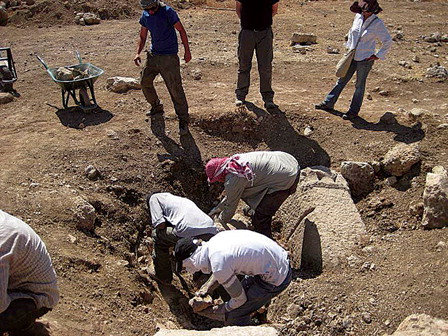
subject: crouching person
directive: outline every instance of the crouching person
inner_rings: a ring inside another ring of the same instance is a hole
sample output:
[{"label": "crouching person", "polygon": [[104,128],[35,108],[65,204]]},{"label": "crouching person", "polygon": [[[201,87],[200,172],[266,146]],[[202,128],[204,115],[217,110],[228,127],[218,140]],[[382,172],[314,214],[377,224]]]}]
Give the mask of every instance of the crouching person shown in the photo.
[{"label": "crouching person", "polygon": [[0,334],[8,332],[10,336],[17,335],[37,335],[37,326],[34,321],[50,311],[57,303],[59,299],[56,276],[50,257],[43,242],[30,226],[17,218],[0,210]]},{"label": "crouching person", "polygon": [[220,223],[224,224],[229,223],[235,213],[240,199],[244,200],[252,210],[252,224],[255,231],[272,239],[272,232],[271,225],[273,216],[290,194],[296,191],[300,169],[298,162],[292,155],[279,151],[259,151],[233,155],[232,157],[214,158],[207,163],[205,168],[209,183],[220,182],[224,183],[226,195],[222,201],[209,213],[210,216],[217,215]]},{"label": "crouching person", "polygon": [[210,217],[198,208],[194,202],[186,198],[173,195],[169,193],[155,193],[148,196],[148,208],[150,213],[153,230],[151,235],[154,242],[153,259],[154,269],[148,269],[148,275],[155,280],[165,284],[171,283],[173,276],[170,254],[170,248],[174,248],[178,239],[186,237],[195,237],[204,241],[207,241],[219,231]]},{"label": "crouching person", "polygon": [[[199,245],[192,239],[185,238],[178,241],[175,248],[175,256],[178,272],[184,267],[190,273],[201,271],[207,274],[212,274],[209,280],[204,284],[196,295],[203,296],[213,292],[221,284],[230,296],[230,300],[218,305],[211,306],[197,313],[212,319],[224,321],[226,325],[246,326],[250,324],[251,315],[290,285],[292,275],[287,252],[274,241],[261,234],[247,230],[232,230],[220,232],[207,242],[203,242]],[[237,277],[244,276],[241,282]]]}]

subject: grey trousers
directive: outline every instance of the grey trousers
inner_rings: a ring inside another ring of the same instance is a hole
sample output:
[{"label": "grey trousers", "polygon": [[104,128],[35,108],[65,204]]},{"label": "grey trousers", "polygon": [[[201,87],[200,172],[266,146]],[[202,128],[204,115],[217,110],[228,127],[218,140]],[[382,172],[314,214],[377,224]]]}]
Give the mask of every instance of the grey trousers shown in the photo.
[{"label": "grey trousers", "polygon": [[268,28],[268,29],[261,31],[246,30],[242,29],[239,34],[238,57],[239,63],[238,72],[237,87],[235,91],[236,98],[244,101],[248,93],[250,84],[250,73],[252,66],[252,60],[254,52],[255,51],[257,59],[259,76],[260,78],[260,92],[264,101],[266,102],[273,101],[274,93],[272,89],[272,72],[273,50],[273,33],[272,28]]},{"label": "grey trousers", "polygon": [[148,52],[145,65],[141,72],[141,84],[143,93],[146,99],[153,109],[162,109],[161,103],[154,87],[154,80],[157,75],[160,74],[164,81],[171,97],[175,111],[180,121],[189,122],[188,105],[187,100],[183,89],[180,71],[180,63],[179,58],[176,54],[170,55],[154,55]]},{"label": "grey trousers", "polygon": [[25,335],[26,331],[30,330],[33,326],[35,320],[39,318],[52,309],[44,308],[37,309],[36,305],[32,299],[18,299],[12,301],[6,310],[0,314],[0,333],[7,332],[17,332],[18,335]]}]

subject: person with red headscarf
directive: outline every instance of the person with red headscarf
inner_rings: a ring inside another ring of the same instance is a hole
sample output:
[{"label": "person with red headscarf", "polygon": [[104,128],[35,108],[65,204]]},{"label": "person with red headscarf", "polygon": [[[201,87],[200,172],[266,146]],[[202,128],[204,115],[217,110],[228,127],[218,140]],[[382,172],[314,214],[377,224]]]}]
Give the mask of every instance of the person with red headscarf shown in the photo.
[{"label": "person with red headscarf", "polygon": [[277,151],[259,151],[233,155],[232,157],[214,158],[207,163],[205,168],[209,183],[219,182],[224,183],[226,197],[208,214],[212,216],[217,215],[217,220],[222,224],[228,223],[234,215],[240,199],[246,202],[253,211],[252,222],[255,231],[272,238],[271,224],[273,216],[290,194],[295,192],[297,185],[300,168],[296,159],[288,153]]}]

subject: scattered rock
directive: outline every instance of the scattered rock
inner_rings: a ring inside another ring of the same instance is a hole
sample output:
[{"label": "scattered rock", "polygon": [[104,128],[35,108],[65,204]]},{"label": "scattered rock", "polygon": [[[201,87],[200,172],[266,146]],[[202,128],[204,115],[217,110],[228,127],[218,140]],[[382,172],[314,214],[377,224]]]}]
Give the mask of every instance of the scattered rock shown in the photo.
[{"label": "scattered rock", "polygon": [[370,313],[366,312],[363,312],[362,315],[362,319],[365,323],[370,324],[372,322],[372,318]]},{"label": "scattered rock", "polygon": [[412,69],[412,67],[410,63],[406,61],[399,61],[398,63],[399,65],[404,67],[408,69]]},{"label": "scattered rock", "polygon": [[410,170],[413,165],[421,161],[421,156],[418,144],[406,144],[402,143],[397,145],[387,152],[382,162],[383,167],[384,171],[394,176],[401,176]]},{"label": "scattered rock", "polygon": [[77,13],[75,17],[75,23],[82,25],[90,25],[99,24],[101,21],[100,16],[99,18],[96,14],[88,12],[87,13],[83,13],[81,12],[82,13]]},{"label": "scattered rock", "polygon": [[153,300],[154,300],[154,296],[150,291],[146,290],[142,290],[140,293],[140,298],[141,296],[142,303],[147,304],[152,304]]},{"label": "scattered rock", "polygon": [[380,119],[380,123],[382,123],[388,125],[393,125],[398,123],[396,117],[396,115],[392,112],[387,112],[383,114]]},{"label": "scattered rock", "polygon": [[114,140],[118,140],[119,138],[118,134],[113,130],[107,130],[106,133],[106,135],[110,138]]},{"label": "scattered rock", "polygon": [[311,126],[306,126],[303,133],[305,137],[306,135],[307,137],[311,135],[314,131],[313,127]]},{"label": "scattered rock", "polygon": [[88,202],[82,198],[78,197],[75,203],[76,203],[74,211],[75,218],[77,221],[76,225],[78,229],[85,230],[93,232],[95,228],[96,217],[97,219],[95,208]]},{"label": "scattered rock", "polygon": [[402,31],[398,31],[394,33],[393,38],[394,41],[403,40],[404,36],[404,35]]},{"label": "scattered rock", "polygon": [[118,93],[124,93],[129,91],[130,90],[140,90],[141,86],[140,81],[134,78],[115,76],[117,77],[111,77],[106,80],[106,89],[113,92]]},{"label": "scattered rock", "polygon": [[421,121],[421,119],[425,116],[429,114],[429,111],[421,108],[412,108],[407,114],[408,119],[412,122]]},{"label": "scattered rock", "polygon": [[401,323],[397,329],[391,336],[442,336],[447,334],[448,330],[448,321],[442,319],[434,318],[428,315],[424,314],[412,314],[405,319]]},{"label": "scattered rock", "polygon": [[85,174],[88,179],[94,181],[100,178],[101,176],[100,172],[92,165],[90,165],[85,168]]},{"label": "scattered rock", "polygon": [[416,63],[420,63],[420,59],[419,56],[415,55],[414,55],[412,59],[412,61]]},{"label": "scattered rock", "polygon": [[393,176],[391,176],[387,178],[386,181],[387,185],[392,186],[396,185],[398,181],[397,177]]},{"label": "scattered rock", "polygon": [[68,239],[72,244],[76,244],[77,240],[78,239],[74,236],[70,234],[68,234]]},{"label": "scattered rock", "polygon": [[445,249],[447,246],[447,244],[443,241],[439,241],[436,245],[436,249],[437,251],[441,251]]},{"label": "scattered rock", "polygon": [[390,94],[391,93],[387,90],[381,90],[380,92],[379,90],[379,95],[384,96],[389,96]]},{"label": "scattered rock", "polygon": [[440,228],[448,226],[448,176],[446,170],[442,168],[435,168],[432,173],[428,173],[426,179],[426,184],[423,196],[424,209],[422,221],[422,226],[427,229]]},{"label": "scattered rock", "polygon": [[444,123],[439,125],[438,124],[437,129],[448,129],[448,123]]},{"label": "scattered rock", "polygon": [[202,78],[202,74],[201,70],[197,69],[196,69],[192,71],[191,74],[194,80],[201,80]]},{"label": "scattered rock", "polygon": [[11,102],[15,99],[14,98],[10,93],[3,92],[0,92],[0,104],[6,104]]},{"label": "scattered rock", "polygon": [[329,46],[327,48],[327,53],[330,54],[338,54],[340,53],[340,49],[338,48],[333,47]]},{"label": "scattered rock", "polygon": [[427,36],[424,35],[420,37],[424,40],[423,41],[430,43],[443,42],[448,42],[448,34],[442,34],[439,32],[435,32],[437,33],[433,33],[428,36]]},{"label": "scattered rock", "polygon": [[417,201],[419,202],[413,201],[412,201],[410,205],[409,210],[410,214],[413,216],[421,217],[423,215],[424,207],[424,206],[423,202]]},{"label": "scattered rock", "polygon": [[346,161],[341,163],[341,172],[342,176],[346,179],[349,185],[351,193],[354,197],[369,194],[373,189],[373,184],[375,173],[373,167],[369,164],[365,162],[352,162]]},{"label": "scattered rock", "polygon": [[437,64],[426,69],[426,77],[431,78],[436,78],[440,81],[443,81],[447,79],[448,77],[448,70],[444,67],[437,63]]},{"label": "scattered rock", "polygon": [[374,170],[375,174],[378,174],[380,172],[381,168],[381,163],[377,161],[373,161],[369,163],[372,167]]},{"label": "scattered rock", "polygon": [[191,299],[189,301],[189,305],[192,307],[193,311],[194,312],[198,312],[203,310],[213,305],[213,300],[211,296],[209,295],[208,295],[204,297],[195,296]]},{"label": "scattered rock", "polygon": [[292,47],[294,53],[306,54],[307,51],[310,50],[308,46],[304,45],[297,44]]},{"label": "scattered rock", "polygon": [[291,41],[292,45],[297,44],[303,44],[308,45],[317,43],[317,36],[313,34],[309,34],[299,33],[297,32],[292,34]]}]

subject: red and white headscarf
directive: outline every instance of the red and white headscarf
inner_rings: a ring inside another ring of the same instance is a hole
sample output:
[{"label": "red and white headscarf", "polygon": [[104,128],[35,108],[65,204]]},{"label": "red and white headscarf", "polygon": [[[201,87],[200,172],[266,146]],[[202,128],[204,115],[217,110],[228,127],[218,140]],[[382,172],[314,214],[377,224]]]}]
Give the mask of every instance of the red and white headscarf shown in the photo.
[{"label": "red and white headscarf", "polygon": [[229,172],[239,177],[243,177],[247,179],[252,185],[255,175],[249,162],[241,160],[238,154],[231,157],[217,158],[210,159],[205,168],[209,183],[220,182],[225,182],[225,177]]}]

